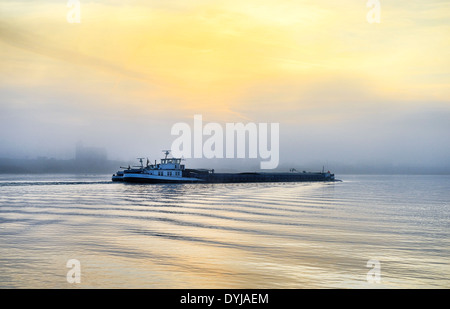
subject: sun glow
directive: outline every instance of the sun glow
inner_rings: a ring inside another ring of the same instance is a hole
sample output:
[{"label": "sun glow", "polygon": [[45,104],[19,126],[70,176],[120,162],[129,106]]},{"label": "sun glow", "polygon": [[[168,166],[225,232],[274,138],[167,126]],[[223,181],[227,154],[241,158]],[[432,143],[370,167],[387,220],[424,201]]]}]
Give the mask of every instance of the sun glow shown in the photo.
[{"label": "sun glow", "polygon": [[[148,5],[139,0],[123,6],[117,2],[81,2],[81,24],[66,23],[67,6],[54,3],[2,3],[1,43],[2,47],[2,83],[15,86],[55,84],[70,91],[65,85],[76,85],[76,91],[102,93],[103,103],[112,94],[128,98],[145,109],[153,110],[155,98],[171,101],[166,108],[184,110],[190,114],[198,110],[227,114],[239,113],[247,107],[247,99],[264,94],[279,93],[284,107],[290,112],[292,106],[306,106],[313,101],[321,105],[338,104],[355,91],[367,97],[374,95],[390,102],[431,97],[435,100],[445,100],[449,98],[448,75],[441,70],[449,65],[449,57],[441,57],[449,51],[448,37],[449,25],[443,22],[443,11],[448,12],[449,7],[441,3],[416,4],[412,11],[421,12],[420,18],[411,13],[400,15],[402,6],[383,3],[382,22],[376,25],[369,24],[365,17],[367,9],[363,3],[359,6],[348,0],[337,5],[330,1],[276,1],[259,1],[195,2],[177,1]],[[317,93],[312,99],[310,90],[327,84],[332,93]],[[276,99],[271,103],[282,109]],[[342,79],[349,81],[344,86]]]}]

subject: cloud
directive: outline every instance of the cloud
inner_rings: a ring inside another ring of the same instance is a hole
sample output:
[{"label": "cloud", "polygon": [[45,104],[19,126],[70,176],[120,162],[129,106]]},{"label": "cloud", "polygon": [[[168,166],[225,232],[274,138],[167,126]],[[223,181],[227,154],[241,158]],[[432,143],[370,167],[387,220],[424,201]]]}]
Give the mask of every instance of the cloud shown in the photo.
[{"label": "cloud", "polygon": [[77,52],[73,50],[65,48],[61,43],[52,41],[47,36],[43,36],[31,30],[25,30],[10,24],[2,22],[0,25],[0,40],[3,42],[18,48],[45,56],[65,61],[70,63],[88,66],[107,71],[111,73],[123,75],[132,78],[149,80],[149,77],[139,72],[133,71],[111,62],[106,61],[102,58]]},{"label": "cloud", "polygon": [[[179,121],[191,121],[194,114],[200,113],[210,122],[279,122],[288,146],[296,143],[295,136],[318,155],[330,150],[317,140],[332,146],[350,161],[353,153],[385,157],[383,150],[386,140],[391,147],[398,140],[407,140],[408,131],[429,139],[429,148],[448,155],[448,150],[438,144],[443,138],[442,121],[435,109],[448,110],[450,94],[448,24],[445,18],[448,14],[448,3],[441,1],[382,1],[381,24],[367,24],[365,2],[313,0],[304,1],[234,0],[224,1],[130,1],[125,5],[119,1],[82,1],[82,24],[73,25],[66,22],[67,7],[65,1],[0,3],[0,35],[1,109],[8,124],[18,129],[23,145],[28,133],[38,140],[59,140],[61,135],[52,132],[52,124],[73,140],[82,137],[101,142],[112,138],[110,132],[134,151],[132,142],[138,145],[142,132],[152,132],[152,138],[170,131],[170,125]],[[408,140],[408,149],[419,157],[425,153]],[[417,115],[423,115],[422,127],[411,128]],[[372,138],[373,146],[361,146],[368,135]],[[403,118],[410,110],[418,111],[413,118]],[[393,156],[401,157],[402,153],[397,149]],[[33,135],[27,130],[34,127]]]}]

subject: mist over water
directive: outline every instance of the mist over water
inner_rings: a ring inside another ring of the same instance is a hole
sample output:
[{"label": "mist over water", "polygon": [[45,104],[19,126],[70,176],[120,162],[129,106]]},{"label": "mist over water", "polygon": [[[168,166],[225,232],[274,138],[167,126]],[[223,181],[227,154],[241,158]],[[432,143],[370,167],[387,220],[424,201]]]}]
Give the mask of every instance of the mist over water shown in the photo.
[{"label": "mist over water", "polygon": [[[308,120],[311,115],[298,113],[296,124],[285,120],[284,115],[269,117],[260,113],[249,113],[249,119],[243,119],[238,116],[231,117],[231,123],[280,123],[278,169],[320,170],[323,166],[337,173],[380,174],[450,174],[450,147],[447,139],[449,130],[448,111],[444,108],[433,112],[419,110],[403,113],[395,111],[380,111],[363,113],[357,120],[344,118],[335,121],[315,122]],[[0,125],[4,134],[0,134],[0,172],[14,172],[13,166],[19,167],[28,163],[20,160],[53,159],[73,160],[77,158],[77,149],[78,145],[104,153],[101,159],[86,157],[78,161],[65,171],[88,170],[88,165],[93,172],[114,172],[114,170],[94,169],[105,159],[120,163],[137,164],[136,158],[141,157],[149,158],[151,162],[158,160],[163,156],[162,150],[170,148],[178,136],[171,134],[171,129],[176,123],[184,122],[193,127],[193,117],[169,117],[163,116],[158,119],[153,115],[140,114],[137,110],[135,117],[120,119],[120,110],[108,110],[107,115],[114,113],[121,121],[112,121],[100,111],[87,112],[87,117],[80,113],[77,117],[90,120],[87,126],[74,125],[66,119],[70,113],[58,116],[52,115],[54,111],[48,110],[47,117],[60,119],[62,123],[54,127],[47,118],[40,120],[35,117],[27,118],[25,113],[17,111],[11,106],[1,106],[3,119]],[[220,159],[190,158],[188,164],[193,167],[207,167],[217,169],[252,170],[259,169],[261,159],[249,159],[248,149],[244,159]],[[225,127],[225,122],[221,122],[218,117],[204,115],[204,124],[215,122]],[[34,162],[35,166],[42,166],[44,162]],[[247,136],[245,147],[249,147],[249,141]],[[8,160],[19,160],[12,165]],[[203,143],[209,137],[204,134]],[[331,118],[331,113],[323,112]],[[2,165],[8,167],[2,171]],[[224,138],[224,153],[226,147]],[[42,167],[38,172],[46,169]]]},{"label": "mist over water", "polygon": [[[450,231],[449,192],[450,178],[446,176],[344,176],[343,182],[321,183],[139,185],[110,182],[109,176],[42,175],[38,176],[3,175],[0,179],[0,287],[90,288],[309,288],[444,288],[449,286]],[[81,284],[71,284],[66,281],[67,263],[72,258],[81,262]],[[367,282],[368,260],[378,260],[381,266],[381,282],[377,284]]]}]

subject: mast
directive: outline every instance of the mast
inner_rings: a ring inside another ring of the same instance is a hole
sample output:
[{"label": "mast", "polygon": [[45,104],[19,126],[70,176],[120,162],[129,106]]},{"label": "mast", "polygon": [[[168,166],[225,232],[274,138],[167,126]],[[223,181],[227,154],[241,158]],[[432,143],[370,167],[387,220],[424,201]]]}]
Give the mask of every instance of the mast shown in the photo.
[{"label": "mast", "polygon": [[167,157],[170,153],[170,150],[162,150],[162,151],[165,155],[165,159],[167,159]]},{"label": "mast", "polygon": [[144,158],[136,158],[139,160],[141,167],[142,169],[143,167],[143,162]]}]

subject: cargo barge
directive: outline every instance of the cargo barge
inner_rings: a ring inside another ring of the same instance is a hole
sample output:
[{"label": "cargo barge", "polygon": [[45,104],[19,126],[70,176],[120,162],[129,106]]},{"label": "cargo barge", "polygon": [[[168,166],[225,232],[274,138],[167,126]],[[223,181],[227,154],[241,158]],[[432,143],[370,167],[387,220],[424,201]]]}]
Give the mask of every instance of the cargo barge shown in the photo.
[{"label": "cargo barge", "polygon": [[212,169],[186,169],[184,164],[181,164],[182,158],[168,158],[169,151],[165,151],[165,158],[160,160],[160,164],[149,164],[148,158],[146,166],[142,163],[144,158],[138,158],[141,165],[133,168],[129,167],[116,173],[112,177],[112,181],[118,181],[140,183],[239,183],[262,182],[301,182],[324,181],[335,181],[335,176],[330,171],[324,172],[297,172],[294,168],[289,172],[253,172],[231,173],[217,173]]}]

